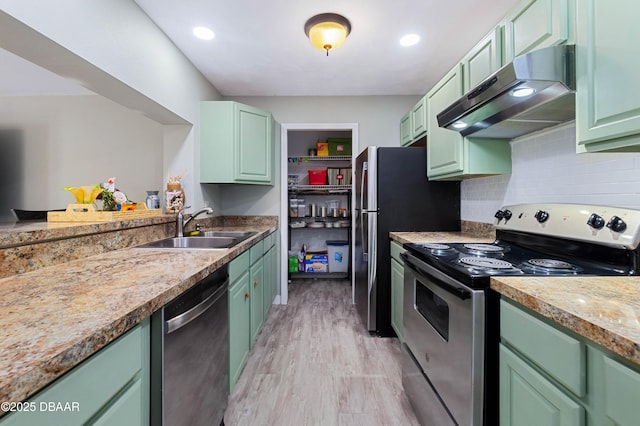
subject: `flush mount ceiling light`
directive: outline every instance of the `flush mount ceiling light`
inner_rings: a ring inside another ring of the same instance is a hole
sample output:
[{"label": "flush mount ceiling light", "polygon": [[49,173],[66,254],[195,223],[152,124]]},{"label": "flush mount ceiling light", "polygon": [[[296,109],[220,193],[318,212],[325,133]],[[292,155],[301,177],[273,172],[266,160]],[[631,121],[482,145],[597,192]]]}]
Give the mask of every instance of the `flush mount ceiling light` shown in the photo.
[{"label": "flush mount ceiling light", "polygon": [[312,17],[305,23],[304,30],[314,47],[321,50],[326,50],[327,57],[330,51],[342,45],[349,34],[351,30],[351,23],[344,17],[334,13],[324,13]]},{"label": "flush mount ceiling light", "polygon": [[535,92],[536,91],[532,88],[526,87],[515,88],[511,93],[511,95],[515,97],[525,97],[529,96]]}]

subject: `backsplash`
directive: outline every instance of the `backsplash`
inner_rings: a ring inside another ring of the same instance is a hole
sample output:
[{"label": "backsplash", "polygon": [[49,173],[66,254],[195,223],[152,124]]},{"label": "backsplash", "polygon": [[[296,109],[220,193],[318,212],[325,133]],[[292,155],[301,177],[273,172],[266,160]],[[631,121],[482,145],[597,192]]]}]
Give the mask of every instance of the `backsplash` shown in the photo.
[{"label": "backsplash", "polygon": [[561,126],[512,141],[512,174],[473,179],[463,181],[461,187],[461,220],[494,223],[493,214],[503,205],[525,203],[548,202],[611,205],[635,209],[640,209],[640,154],[630,153],[598,153],[576,154],[575,122]]}]

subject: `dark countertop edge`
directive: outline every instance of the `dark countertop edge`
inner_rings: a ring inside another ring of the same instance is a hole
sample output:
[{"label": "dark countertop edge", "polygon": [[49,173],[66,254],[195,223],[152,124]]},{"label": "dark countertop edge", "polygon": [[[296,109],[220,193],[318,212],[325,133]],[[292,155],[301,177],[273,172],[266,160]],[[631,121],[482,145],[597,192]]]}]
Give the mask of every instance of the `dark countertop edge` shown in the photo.
[{"label": "dark countertop edge", "polygon": [[[537,297],[526,292],[499,281],[500,280],[492,277],[490,287],[501,295],[535,312],[539,315],[577,334],[583,338],[640,367],[640,344],[610,329],[601,326],[553,304],[542,300]],[[629,348],[624,350],[621,348]]]},{"label": "dark countertop edge", "polygon": [[[32,367],[18,378],[14,379],[0,387],[1,400],[17,402],[26,400],[56,380],[131,329],[170,301],[190,288],[207,275],[236,258],[242,253],[277,230],[278,226],[262,225],[270,227],[237,245],[227,253],[204,268],[162,294],[140,305],[121,317],[92,332],[74,343],[68,348]],[[46,376],[38,375],[38,371],[51,371],[47,364],[55,364],[57,360],[64,362],[65,366]],[[140,250],[133,248],[128,248],[121,251]],[[16,393],[15,389],[29,389]],[[108,336],[108,338],[96,338],[96,336]],[[0,417],[7,413],[0,411]],[[235,226],[228,226],[229,230]]]}]

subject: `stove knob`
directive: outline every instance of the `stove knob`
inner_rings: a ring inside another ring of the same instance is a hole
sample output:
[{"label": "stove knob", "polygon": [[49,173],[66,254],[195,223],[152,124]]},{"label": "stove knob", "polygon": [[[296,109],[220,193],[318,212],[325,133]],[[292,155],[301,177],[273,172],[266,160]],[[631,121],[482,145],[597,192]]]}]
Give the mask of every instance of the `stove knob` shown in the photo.
[{"label": "stove knob", "polygon": [[538,210],[535,214],[534,216],[539,223],[542,223],[548,220],[549,216],[549,213],[545,211],[541,210]]},{"label": "stove knob", "polygon": [[600,229],[604,227],[605,223],[604,219],[601,216],[597,214],[593,213],[589,218],[587,222],[588,225],[595,229]]},{"label": "stove knob", "polygon": [[506,209],[503,211],[504,217],[504,219],[507,220],[511,219],[512,215],[512,212],[510,210]]},{"label": "stove knob", "polygon": [[623,232],[626,230],[627,226],[623,219],[619,217],[614,215],[614,217],[613,215],[607,224],[606,223],[607,228],[608,228],[615,232]]},{"label": "stove knob", "polygon": [[499,210],[495,213],[494,217],[498,219],[499,222],[501,219],[505,219],[505,221],[507,221],[512,217],[512,213],[510,210],[506,209],[504,210]]},{"label": "stove knob", "polygon": [[495,214],[494,217],[499,221],[504,218],[504,212],[502,210],[498,210]]}]

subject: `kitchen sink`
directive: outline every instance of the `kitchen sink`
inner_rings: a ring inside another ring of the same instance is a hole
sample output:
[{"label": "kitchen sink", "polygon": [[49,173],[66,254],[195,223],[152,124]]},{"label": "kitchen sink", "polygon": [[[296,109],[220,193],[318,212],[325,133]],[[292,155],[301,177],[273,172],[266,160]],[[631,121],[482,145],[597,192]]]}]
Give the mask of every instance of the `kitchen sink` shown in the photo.
[{"label": "kitchen sink", "polygon": [[256,234],[256,232],[216,231],[204,231],[201,236],[181,237],[172,237],[138,246],[138,248],[149,248],[156,249],[160,248],[175,249],[225,249],[233,247],[243,241]]},{"label": "kitchen sink", "polygon": [[256,234],[256,232],[246,231],[205,231],[201,233],[201,237],[221,237],[238,238],[242,240],[246,239]]}]

